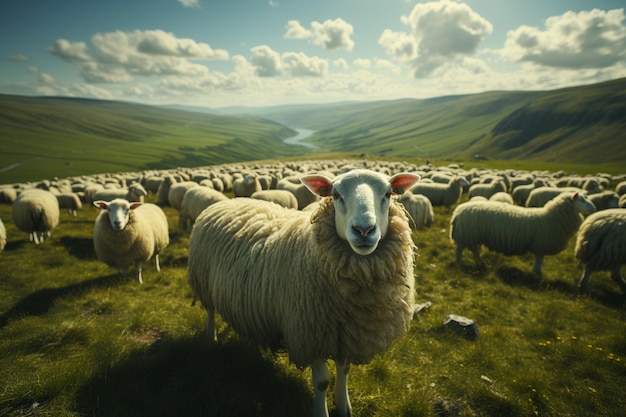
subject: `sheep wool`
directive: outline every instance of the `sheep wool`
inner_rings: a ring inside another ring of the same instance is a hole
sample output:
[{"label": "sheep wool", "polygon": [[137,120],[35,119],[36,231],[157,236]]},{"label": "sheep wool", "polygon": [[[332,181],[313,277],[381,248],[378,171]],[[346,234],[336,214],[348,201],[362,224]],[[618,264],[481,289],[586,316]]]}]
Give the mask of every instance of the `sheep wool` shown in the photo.
[{"label": "sheep wool", "polygon": [[124,199],[115,199],[110,202],[100,201],[95,201],[93,205],[102,209],[96,219],[93,236],[94,248],[98,259],[107,265],[118,268],[123,275],[128,275],[130,266],[136,265],[137,275],[139,282],[143,283],[141,269],[142,263],[147,261],[154,257],[157,271],[160,271],[158,254],[169,245],[169,234],[167,218],[162,210],[154,204],[135,202],[131,203]]},{"label": "sheep wool", "polygon": [[[190,238],[188,281],[195,299],[200,300],[208,313],[207,330],[214,330],[213,317],[215,310],[241,335],[261,345],[274,349],[285,347],[297,367],[313,366],[313,379],[316,392],[314,415],[327,416],[325,395],[329,374],[323,359],[334,359],[339,373],[340,364],[363,364],[390,347],[391,343],[405,333],[410,325],[414,308],[414,246],[406,212],[394,199],[388,200],[388,224],[375,227],[388,230],[368,254],[357,254],[353,241],[368,240],[367,232],[355,226],[350,237],[339,238],[340,223],[336,224],[336,204],[341,204],[341,214],[347,206],[346,199],[358,206],[361,200],[352,196],[339,195],[334,182],[319,183],[320,195],[325,197],[313,212],[304,212],[285,208],[273,203],[247,198],[230,199],[211,205],[197,219]],[[362,174],[350,172],[343,179],[346,188],[359,187]],[[345,394],[338,407],[340,415],[350,415],[347,393],[347,383],[344,378]],[[381,198],[389,199],[394,183],[385,182],[388,191],[375,193],[372,201],[379,202]],[[407,186],[417,181],[413,175]]]},{"label": "sheep wool", "polygon": [[20,193],[12,207],[12,215],[15,226],[19,229],[29,234],[29,239],[37,244],[42,243],[50,234],[51,230],[55,228],[59,223],[60,212],[58,201],[54,194],[48,191],[34,188],[26,190]]},{"label": "sheep wool", "polygon": [[535,254],[534,273],[540,274],[544,255],[556,255],[566,248],[569,239],[575,234],[582,222],[581,212],[588,215],[596,210],[593,204],[582,194],[563,193],[540,208],[529,208],[491,201],[471,201],[457,206],[452,215],[450,222],[450,237],[457,247],[456,257],[458,264],[462,263],[462,250],[468,248],[474,253],[476,260],[480,260],[479,254],[481,245],[508,256],[529,253]]},{"label": "sheep wool", "polygon": [[432,206],[442,206],[449,207],[457,204],[459,201],[463,192],[463,187],[469,184],[465,178],[458,176],[456,176],[451,178],[447,184],[421,182],[413,186],[409,191],[415,194],[420,194],[426,196],[431,202]]},{"label": "sheep wool", "polygon": [[585,266],[584,271],[578,285],[581,291],[585,291],[590,276],[593,272],[605,270],[611,272],[612,279],[618,283],[625,294],[626,292],[626,282],[621,273],[621,266],[626,264],[626,209],[617,208],[599,211],[587,217],[580,227],[575,245],[575,256]]},{"label": "sheep wool", "polygon": [[6,229],[1,219],[0,220],[0,253],[3,252],[6,245],[7,240]]}]

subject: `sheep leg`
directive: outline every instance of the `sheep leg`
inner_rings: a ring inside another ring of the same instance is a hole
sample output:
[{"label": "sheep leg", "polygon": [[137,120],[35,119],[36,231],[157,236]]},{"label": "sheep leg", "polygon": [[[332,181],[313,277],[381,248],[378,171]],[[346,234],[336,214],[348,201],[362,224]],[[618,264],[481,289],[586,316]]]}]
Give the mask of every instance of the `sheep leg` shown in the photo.
[{"label": "sheep leg", "polygon": [[533,273],[539,276],[541,275],[541,272],[543,260],[543,255],[535,255],[535,260],[533,268]]},{"label": "sheep leg", "polygon": [[456,253],[456,261],[458,265],[462,265],[463,264],[462,259],[463,247],[461,246],[457,246]]},{"label": "sheep leg", "polygon": [[615,282],[617,282],[621,288],[624,293],[626,293],[626,280],[624,280],[624,278],[621,273],[621,268],[618,266],[611,271],[611,276]]},{"label": "sheep leg", "polygon": [[347,417],[351,416],[352,411],[348,393],[348,374],[350,367],[350,363],[341,364],[336,362],[336,378],[334,395],[334,401],[337,414],[342,417]]},{"label": "sheep leg", "polygon": [[204,306],[207,313],[207,317],[205,323],[205,331],[208,338],[211,343],[217,342],[217,334],[215,324],[215,309],[212,305],[210,306]]},{"label": "sheep leg", "polygon": [[330,374],[326,362],[322,359],[316,359],[312,364],[312,381],[315,393],[314,402],[314,408],[313,417],[328,417],[328,411],[326,397],[327,390],[330,382]]},{"label": "sheep leg", "polygon": [[155,265],[157,272],[161,272],[160,271],[159,254],[157,254],[159,253],[155,254]]},{"label": "sheep leg", "polygon": [[140,284],[143,284],[142,275],[142,264],[143,263],[139,262],[137,264],[137,274],[138,280]]},{"label": "sheep leg", "polygon": [[579,288],[579,292],[583,293],[587,291],[587,284],[590,276],[593,271],[592,270],[592,269],[587,266],[584,271],[580,280],[579,281],[578,286]]}]

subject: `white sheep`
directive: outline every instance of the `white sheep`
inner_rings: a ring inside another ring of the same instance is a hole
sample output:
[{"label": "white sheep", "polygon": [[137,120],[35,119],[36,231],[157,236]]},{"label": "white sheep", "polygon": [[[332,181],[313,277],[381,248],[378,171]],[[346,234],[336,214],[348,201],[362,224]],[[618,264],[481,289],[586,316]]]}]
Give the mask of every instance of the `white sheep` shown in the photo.
[{"label": "white sheep", "polygon": [[[298,202],[298,210],[302,210],[309,205],[318,201],[319,197],[311,192],[306,186],[299,181],[299,177],[295,177],[291,176],[282,179],[278,181],[276,188],[279,189],[288,191],[292,193],[296,198]],[[297,185],[294,181],[298,181]]]},{"label": "white sheep", "polygon": [[591,194],[588,196],[590,200],[596,207],[597,211],[615,208],[619,208],[619,196],[615,191],[606,190]]},{"label": "white sheep", "polygon": [[407,193],[400,195],[399,202],[403,205],[413,221],[410,223],[411,227],[417,230],[431,226],[434,222],[434,211],[430,200],[426,196],[419,194]]},{"label": "white sheep", "polygon": [[82,203],[80,198],[78,194],[73,192],[65,193],[57,194],[56,196],[60,209],[66,209],[70,215],[77,216],[77,210],[80,210],[82,207]]},{"label": "white sheep", "polygon": [[35,188],[22,191],[18,196],[12,206],[12,216],[15,226],[20,230],[29,234],[29,239],[36,244],[44,242],[45,238],[50,236],[51,230],[56,227],[59,223],[60,212],[58,202],[54,194],[45,190]]},{"label": "white sheep", "polygon": [[179,213],[179,228],[183,231],[190,232],[195,221],[202,211],[212,204],[216,203],[216,202],[228,199],[223,193],[208,187],[198,186],[190,189],[186,192],[181,203],[181,207]]},{"label": "white sheep", "polygon": [[491,195],[488,199],[489,201],[496,202],[500,202],[510,204],[514,204],[514,201],[512,195],[506,192],[500,191],[502,192],[497,192]]},{"label": "white sheep", "polygon": [[134,183],[126,188],[113,188],[109,189],[105,188],[97,191],[93,194],[92,203],[99,200],[109,201],[120,198],[132,202],[143,202],[147,192],[145,188],[139,183]]},{"label": "white sheep", "polygon": [[254,192],[262,190],[262,187],[258,179],[256,174],[250,173],[246,173],[243,177],[235,179],[233,182],[233,192],[235,197],[250,197]]},{"label": "white sheep", "polygon": [[7,238],[6,229],[3,222],[2,223],[2,219],[0,219],[0,253],[2,253],[5,247],[7,242]]},{"label": "white sheep", "polygon": [[286,190],[270,189],[272,190],[263,190],[254,192],[250,197],[250,198],[273,202],[287,208],[298,210],[298,202],[295,196],[290,192]]},{"label": "white sheep", "polygon": [[286,347],[291,361],[301,368],[311,365],[315,395],[314,416],[328,416],[326,393],[330,379],[326,359],[333,358],[337,369],[335,404],[338,416],[346,416],[352,413],[347,388],[347,376],[350,365],[367,363],[377,354],[388,349],[392,342],[407,332],[414,310],[413,243],[406,213],[391,195],[412,186],[419,176],[403,173],[390,177],[368,170],[355,170],[332,179],[319,175],[305,175],[301,180],[314,194],[325,197],[313,213],[282,208],[276,204],[246,198],[232,199],[209,206],[196,220],[189,243],[189,281],[194,298],[201,301],[207,312],[207,333],[215,340],[215,311],[241,335],[270,348]]},{"label": "white sheep", "polygon": [[620,286],[623,292],[626,293],[626,281],[621,273],[621,266],[626,264],[626,209],[617,208],[599,211],[587,217],[580,227],[575,245],[575,256],[585,266],[584,271],[578,285],[581,291],[586,291],[590,275],[595,271],[606,270],[611,272],[611,276]]},{"label": "white sheep", "polygon": [[199,186],[199,184],[195,182],[191,181],[184,181],[172,184],[169,190],[168,197],[168,202],[171,207],[177,210],[180,210],[183,198],[185,194],[189,189],[194,188]]},{"label": "white sheep", "polygon": [[468,181],[464,178],[460,176],[453,176],[447,184],[444,184],[432,182],[420,182],[413,186],[409,191],[414,194],[420,194],[426,196],[431,202],[432,206],[442,206],[449,207],[457,204],[461,198],[463,187],[469,185]]},{"label": "white sheep", "polygon": [[456,245],[456,259],[458,264],[462,264],[462,252],[466,247],[474,253],[476,262],[480,264],[480,248],[483,244],[489,249],[508,256],[529,253],[535,254],[534,273],[540,275],[544,256],[558,254],[566,248],[569,239],[575,234],[582,222],[581,213],[588,214],[595,211],[595,207],[584,195],[576,193],[564,193],[540,208],[527,208],[504,203],[472,201],[457,206],[452,215],[450,222],[450,236]]},{"label": "white sheep", "polygon": [[95,222],[93,238],[95,252],[98,259],[108,265],[119,269],[123,276],[128,276],[130,266],[136,265],[137,278],[142,284],[142,263],[147,261],[154,257],[156,269],[160,272],[159,253],[169,245],[169,232],[167,219],[164,213],[158,206],[148,203],[130,202],[125,199],[115,199],[109,202],[99,200],[92,204],[101,210]]},{"label": "white sheep", "polygon": [[476,196],[482,196],[488,199],[494,194],[500,192],[505,192],[507,189],[505,182],[498,178],[489,183],[480,183],[474,184],[469,188],[468,195],[469,199]]},{"label": "white sheep", "polygon": [[549,186],[545,187],[542,187],[531,190],[525,203],[525,207],[543,207],[549,201],[563,193],[575,193],[586,194],[586,192],[580,188],[572,187],[556,187]]}]

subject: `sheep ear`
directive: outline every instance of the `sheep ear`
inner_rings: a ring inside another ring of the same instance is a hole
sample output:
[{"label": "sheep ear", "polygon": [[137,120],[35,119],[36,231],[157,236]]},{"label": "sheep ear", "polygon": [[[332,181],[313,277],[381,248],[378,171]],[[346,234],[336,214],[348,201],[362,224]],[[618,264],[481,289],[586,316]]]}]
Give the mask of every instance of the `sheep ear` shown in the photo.
[{"label": "sheep ear", "polygon": [[103,210],[108,209],[108,204],[107,202],[102,200],[97,200],[99,201],[93,201],[92,203],[94,207],[99,208]]},{"label": "sheep ear", "polygon": [[577,200],[579,196],[579,193],[577,192],[570,198],[573,200]]},{"label": "sheep ear", "polygon": [[133,210],[137,208],[143,204],[144,203],[138,202],[131,202],[130,205],[130,209]]},{"label": "sheep ear", "polygon": [[306,175],[300,178],[300,181],[314,194],[323,197],[330,196],[332,193],[332,181],[327,177],[322,175],[314,174]]},{"label": "sheep ear", "polygon": [[402,194],[413,185],[422,178],[418,174],[408,173],[400,173],[392,176],[389,180],[391,184],[393,192],[397,194]]}]

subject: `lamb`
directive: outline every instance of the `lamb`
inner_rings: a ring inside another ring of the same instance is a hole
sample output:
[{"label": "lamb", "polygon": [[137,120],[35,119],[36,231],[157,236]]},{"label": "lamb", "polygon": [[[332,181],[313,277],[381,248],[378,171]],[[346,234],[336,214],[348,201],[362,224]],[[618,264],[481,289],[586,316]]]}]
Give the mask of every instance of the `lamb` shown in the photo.
[{"label": "lamb", "polygon": [[399,202],[403,205],[413,221],[409,224],[416,230],[431,226],[434,222],[434,211],[430,200],[426,196],[419,194],[405,193],[399,198]]},{"label": "lamb", "polygon": [[449,207],[458,203],[461,197],[463,188],[469,184],[466,179],[460,176],[453,176],[447,184],[421,182],[413,186],[409,191],[414,194],[420,194],[426,196],[431,202],[432,206],[442,206]]},{"label": "lamb", "polygon": [[101,261],[110,266],[118,268],[123,276],[129,276],[129,267],[136,265],[137,276],[139,283],[143,283],[142,276],[142,263],[147,261],[154,257],[157,271],[160,271],[159,258],[159,253],[169,245],[169,232],[167,219],[164,213],[158,206],[149,203],[131,202],[119,198],[108,202],[100,200],[94,202],[93,205],[101,210],[95,222],[93,237],[94,246],[97,258]]},{"label": "lamb", "polygon": [[82,207],[82,203],[80,198],[78,194],[73,192],[68,193],[63,193],[56,195],[60,210],[61,209],[67,209],[70,215],[77,216],[77,210],[80,210]]},{"label": "lamb", "polygon": [[29,234],[29,240],[33,241],[36,245],[44,242],[45,238],[50,236],[51,230],[55,228],[59,223],[60,212],[58,202],[54,194],[48,191],[36,188],[32,188],[21,192],[15,201],[12,207],[12,216],[15,226],[19,229]]},{"label": "lamb", "polygon": [[254,192],[263,190],[256,174],[245,174],[242,178],[238,178],[233,181],[233,192],[235,197],[250,197]]},{"label": "lamb", "polygon": [[311,365],[315,395],[314,416],[328,416],[326,393],[331,377],[325,360],[334,359],[337,370],[335,404],[338,416],[350,416],[351,408],[347,388],[347,376],[350,365],[367,363],[377,354],[384,351],[409,328],[414,309],[413,246],[407,215],[391,194],[400,193],[419,179],[418,175],[402,173],[390,177],[368,170],[354,170],[331,179],[317,174],[303,176],[301,180],[314,194],[324,198],[313,213],[286,209],[275,204],[246,198],[232,199],[211,205],[196,220],[189,243],[189,282],[195,300],[200,300],[207,313],[207,333],[215,341],[215,311],[241,335],[270,348],[286,347],[291,361],[301,368]]},{"label": "lamb", "polygon": [[133,183],[127,188],[122,188],[104,189],[94,192],[91,203],[100,200],[109,201],[120,198],[125,199],[130,202],[143,202],[147,192],[145,188],[139,183]]},{"label": "lamb", "polygon": [[216,202],[228,199],[223,193],[208,187],[200,186],[190,189],[186,192],[181,203],[181,208],[179,212],[179,228],[183,231],[190,232],[195,221],[202,211],[212,204],[216,203]]},{"label": "lamb", "polygon": [[271,190],[263,190],[254,192],[250,197],[250,198],[273,202],[287,208],[298,210],[298,202],[295,196],[290,191],[284,190],[273,189]]},{"label": "lamb", "polygon": [[626,264],[626,209],[617,208],[599,211],[587,217],[579,229],[575,247],[575,257],[586,266],[578,285],[581,291],[586,291],[589,278],[593,272],[601,270],[611,271],[611,276],[620,286],[623,292],[626,293],[626,281],[621,273],[621,266]]},{"label": "lamb", "polygon": [[0,219],[0,253],[2,253],[3,252],[7,242],[7,238],[6,229],[3,222],[2,223],[2,219]]},{"label": "lamb", "polygon": [[531,253],[535,255],[533,273],[541,276],[541,268],[544,256],[558,254],[566,248],[569,239],[575,234],[582,222],[580,213],[587,214],[594,212],[596,207],[583,195],[578,193],[564,193],[540,208],[527,208],[504,203],[472,201],[457,206],[452,215],[450,222],[450,236],[456,245],[456,261],[461,266],[463,249],[468,248],[474,253],[476,261],[480,263],[480,246],[484,245],[491,250],[510,256]]}]

